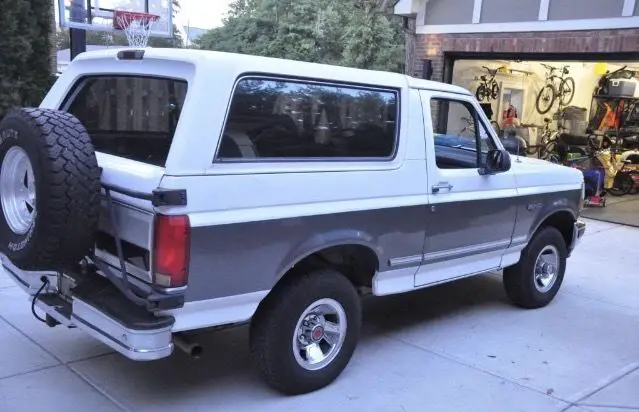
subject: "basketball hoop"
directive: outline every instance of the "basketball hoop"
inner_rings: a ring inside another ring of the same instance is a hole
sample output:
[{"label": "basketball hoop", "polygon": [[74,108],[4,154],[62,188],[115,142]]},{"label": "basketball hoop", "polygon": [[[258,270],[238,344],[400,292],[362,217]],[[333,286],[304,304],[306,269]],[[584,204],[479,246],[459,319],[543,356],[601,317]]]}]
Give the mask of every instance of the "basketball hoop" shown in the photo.
[{"label": "basketball hoop", "polygon": [[130,46],[137,47],[146,47],[152,29],[155,23],[159,20],[160,16],[148,13],[128,11],[119,9],[115,9],[113,15],[113,25],[114,29],[124,31]]}]

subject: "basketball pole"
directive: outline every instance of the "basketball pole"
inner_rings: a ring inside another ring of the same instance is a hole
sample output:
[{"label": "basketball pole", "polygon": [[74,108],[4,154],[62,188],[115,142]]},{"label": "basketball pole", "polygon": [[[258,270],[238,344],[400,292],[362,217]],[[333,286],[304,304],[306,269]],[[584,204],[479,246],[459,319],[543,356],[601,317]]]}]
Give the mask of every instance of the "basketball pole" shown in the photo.
[{"label": "basketball pole", "polygon": [[[73,28],[69,28],[70,48],[70,60],[72,61],[80,54],[86,51],[86,31],[83,29]],[[82,0],[72,0],[71,13],[71,21],[84,21],[86,13],[85,5]]]}]

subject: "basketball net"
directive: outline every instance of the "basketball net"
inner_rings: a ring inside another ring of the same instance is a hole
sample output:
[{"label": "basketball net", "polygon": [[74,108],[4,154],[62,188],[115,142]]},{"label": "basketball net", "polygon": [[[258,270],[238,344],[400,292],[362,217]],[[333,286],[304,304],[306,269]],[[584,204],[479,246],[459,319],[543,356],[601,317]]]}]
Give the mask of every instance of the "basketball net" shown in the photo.
[{"label": "basketball net", "polygon": [[124,31],[130,46],[135,47],[146,47],[153,27],[159,19],[159,16],[147,13],[135,12],[123,10],[115,10],[113,22],[114,24],[114,29]]}]

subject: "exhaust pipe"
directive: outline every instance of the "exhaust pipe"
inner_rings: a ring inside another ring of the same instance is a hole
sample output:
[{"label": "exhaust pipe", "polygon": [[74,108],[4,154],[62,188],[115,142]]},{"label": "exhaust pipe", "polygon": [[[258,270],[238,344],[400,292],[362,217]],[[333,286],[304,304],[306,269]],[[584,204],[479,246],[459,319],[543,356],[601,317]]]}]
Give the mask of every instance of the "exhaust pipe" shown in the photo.
[{"label": "exhaust pipe", "polygon": [[202,355],[203,349],[199,344],[192,342],[186,337],[182,334],[173,334],[173,342],[176,347],[191,357],[197,359]]}]

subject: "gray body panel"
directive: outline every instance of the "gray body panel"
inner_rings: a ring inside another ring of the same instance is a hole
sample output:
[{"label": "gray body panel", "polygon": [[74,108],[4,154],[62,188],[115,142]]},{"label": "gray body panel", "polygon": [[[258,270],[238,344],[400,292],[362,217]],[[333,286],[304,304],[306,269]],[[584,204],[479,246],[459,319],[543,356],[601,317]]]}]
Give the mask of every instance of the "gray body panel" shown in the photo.
[{"label": "gray body panel", "polygon": [[192,239],[189,284],[186,296],[187,301],[205,300],[270,290],[290,267],[312,253],[335,245],[356,244],[368,247],[377,254],[380,272],[408,267],[417,269],[421,265],[490,252],[501,249],[506,253],[508,246],[517,247],[527,242],[531,234],[542,221],[556,211],[568,210],[576,217],[581,191],[570,191],[527,196],[438,204],[433,209],[430,205],[390,208],[343,213],[192,228]]},{"label": "gray body panel", "polygon": [[580,189],[571,191],[557,192],[519,197],[517,218],[513,235],[513,243],[525,241],[527,242],[536,230],[548,217],[557,212],[563,211],[569,212],[575,220],[578,214],[581,193]]},{"label": "gray body panel", "polygon": [[343,244],[358,244],[371,248],[378,255],[380,271],[387,269],[390,258],[422,254],[427,216],[427,206],[414,207],[390,208],[328,215],[324,215],[192,228],[189,286],[186,295],[186,301],[217,298],[271,289],[276,282],[290,266],[312,253],[328,247]]},{"label": "gray body panel", "polygon": [[497,244],[504,241],[500,248],[505,249],[508,245],[512,235],[519,198],[496,198],[482,200],[446,203],[437,204],[432,212],[426,235],[425,260],[429,263],[439,262],[453,257],[464,257],[458,253],[460,249],[465,250],[464,254],[480,253],[490,251],[480,248],[475,251],[468,250],[474,246]]}]

